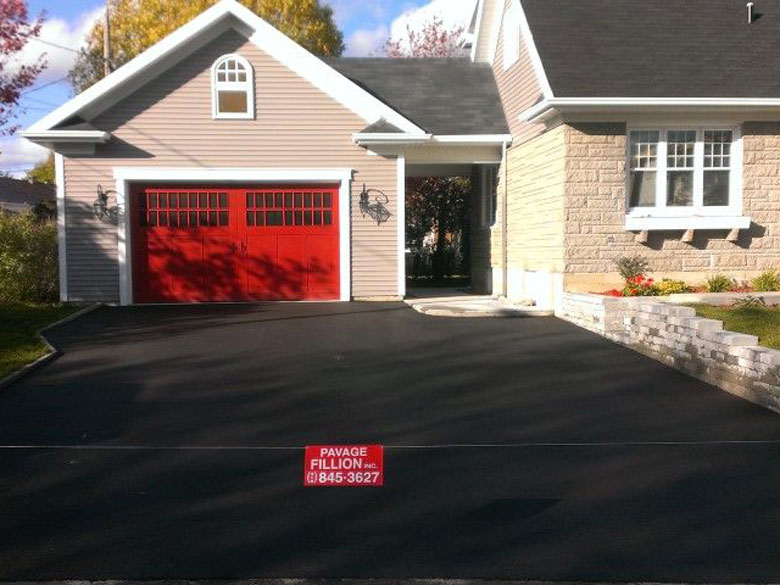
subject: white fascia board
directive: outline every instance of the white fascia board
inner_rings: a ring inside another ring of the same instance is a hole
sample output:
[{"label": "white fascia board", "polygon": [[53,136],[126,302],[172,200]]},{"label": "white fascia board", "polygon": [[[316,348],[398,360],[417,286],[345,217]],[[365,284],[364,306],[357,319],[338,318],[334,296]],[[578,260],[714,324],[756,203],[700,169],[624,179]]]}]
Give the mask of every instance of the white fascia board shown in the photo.
[{"label": "white fascia board", "polygon": [[499,145],[512,142],[513,138],[511,134],[498,134],[496,135],[436,135],[432,137],[433,142],[452,144],[466,144],[470,145],[475,144],[494,144]]},{"label": "white fascia board", "polygon": [[167,167],[115,167],[114,172],[114,178],[119,181],[155,181],[178,182],[264,182],[303,183],[311,181],[324,182],[338,182],[351,181],[352,169],[348,168],[328,169],[305,168],[286,169],[240,168]]},{"label": "white fascia board", "polygon": [[622,97],[580,97],[578,98],[555,98],[547,99],[523,111],[519,116],[521,121],[530,122],[537,121],[543,118],[554,110],[563,112],[567,110],[586,111],[594,111],[614,109],[634,109],[661,108],[665,109],[682,108],[708,108],[715,109],[752,110],[773,109],[780,108],[780,98],[686,98],[674,97],[670,98]]},{"label": "white fascia board", "polygon": [[511,143],[513,138],[510,134],[504,135],[433,135],[429,134],[420,136],[394,133],[356,134],[352,137],[358,145],[392,145],[429,143],[435,143],[451,145],[501,145],[505,143]]},{"label": "white fascia board", "polygon": [[505,9],[504,0],[494,0],[497,2],[501,2],[503,6],[495,8],[494,12],[493,23],[492,22],[489,42],[489,48],[488,63],[492,66],[494,65],[500,31],[501,31],[504,11]]},{"label": "white fascia board", "polygon": [[426,142],[432,140],[432,135],[424,133],[420,134],[388,133],[354,133],[353,140],[356,144],[363,145],[388,144],[402,144]]},{"label": "white fascia board", "polygon": [[35,132],[49,130],[73,116],[111,91],[143,71],[159,60],[169,56],[200,34],[226,17],[232,15],[253,31],[250,37],[251,42],[351,110],[371,125],[381,118],[410,133],[424,133],[422,129],[347,78],[263,20],[257,15],[234,0],[222,0],[96,84],[51,113],[30,127],[28,131]]},{"label": "white fascia board", "polygon": [[483,17],[485,0],[477,0],[475,7],[475,11],[471,21],[475,23],[474,28],[471,34],[472,40],[472,44],[470,54],[470,59],[473,63],[476,58],[477,48],[481,41],[481,26]]},{"label": "white fascia board", "polygon": [[110,133],[101,131],[83,131],[55,130],[43,131],[35,132],[31,130],[19,133],[21,136],[33,142],[50,144],[59,143],[107,143],[111,136]]},{"label": "white fascia board", "polygon": [[734,215],[732,216],[689,216],[667,217],[658,216],[652,217],[638,217],[626,216],[625,229],[629,231],[668,231],[693,230],[718,230],[749,229],[753,218],[746,216]]}]

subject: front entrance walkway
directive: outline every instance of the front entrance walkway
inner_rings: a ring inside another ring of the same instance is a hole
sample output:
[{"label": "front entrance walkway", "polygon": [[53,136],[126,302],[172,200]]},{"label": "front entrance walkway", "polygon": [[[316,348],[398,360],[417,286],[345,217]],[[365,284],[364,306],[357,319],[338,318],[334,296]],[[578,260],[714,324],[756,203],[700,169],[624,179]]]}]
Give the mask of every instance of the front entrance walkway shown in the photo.
[{"label": "front entrance walkway", "polygon": [[463,289],[435,288],[418,288],[409,290],[405,302],[414,309],[423,314],[431,316],[456,317],[528,317],[553,316],[553,311],[540,309],[536,307],[510,303],[504,300],[493,296],[472,294]]}]

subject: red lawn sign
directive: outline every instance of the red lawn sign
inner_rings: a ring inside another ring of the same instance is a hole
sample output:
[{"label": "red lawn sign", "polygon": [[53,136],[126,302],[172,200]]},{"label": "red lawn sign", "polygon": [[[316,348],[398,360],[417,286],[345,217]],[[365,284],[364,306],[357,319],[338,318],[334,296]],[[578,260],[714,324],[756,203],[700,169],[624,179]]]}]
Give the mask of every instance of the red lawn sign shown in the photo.
[{"label": "red lawn sign", "polygon": [[383,458],[383,447],[378,445],[353,445],[349,446],[307,446],[305,452],[304,487],[378,487],[383,486],[384,479]]}]

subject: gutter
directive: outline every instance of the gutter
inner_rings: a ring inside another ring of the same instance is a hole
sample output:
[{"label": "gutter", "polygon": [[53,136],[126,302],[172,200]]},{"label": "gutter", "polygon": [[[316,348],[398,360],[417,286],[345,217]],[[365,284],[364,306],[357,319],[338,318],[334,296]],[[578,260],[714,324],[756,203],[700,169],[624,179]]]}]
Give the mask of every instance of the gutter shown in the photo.
[{"label": "gutter", "polygon": [[549,118],[552,114],[566,110],[581,112],[632,109],[642,110],[655,109],[669,110],[677,108],[683,110],[693,108],[731,110],[736,111],[751,110],[780,109],[780,99],[774,98],[700,98],[662,97],[658,98],[636,97],[583,97],[581,98],[547,98],[520,113],[518,118],[522,122],[541,122]]},{"label": "gutter", "polygon": [[474,146],[500,146],[512,141],[512,136],[500,134],[472,135],[447,135],[390,133],[355,133],[352,138],[355,143],[362,146],[373,145],[406,145],[429,144],[443,144],[459,146],[467,145]]},{"label": "gutter", "polygon": [[96,130],[92,131],[82,130],[78,131],[70,130],[50,130],[46,131],[25,131],[20,133],[21,136],[35,143],[45,143],[50,144],[61,143],[102,144],[107,142],[111,139],[111,134],[107,132]]}]

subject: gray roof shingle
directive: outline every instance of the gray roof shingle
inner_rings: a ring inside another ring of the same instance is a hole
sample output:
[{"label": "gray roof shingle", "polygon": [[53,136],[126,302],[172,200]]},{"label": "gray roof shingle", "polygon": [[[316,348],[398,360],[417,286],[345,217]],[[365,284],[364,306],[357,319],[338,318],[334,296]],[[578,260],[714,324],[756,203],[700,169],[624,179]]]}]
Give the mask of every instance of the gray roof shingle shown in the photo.
[{"label": "gray roof shingle", "polygon": [[554,95],[558,97],[780,97],[780,63],[776,58],[780,53],[780,3],[776,0],[756,0],[754,5],[760,17],[751,24],[747,22],[746,2],[741,0],[522,0],[532,33]]},{"label": "gray roof shingle", "polygon": [[475,64],[466,59],[398,59],[376,58],[343,58],[327,60],[327,63],[429,133],[443,135],[507,134],[509,130],[502,106],[492,68],[485,64]]}]

